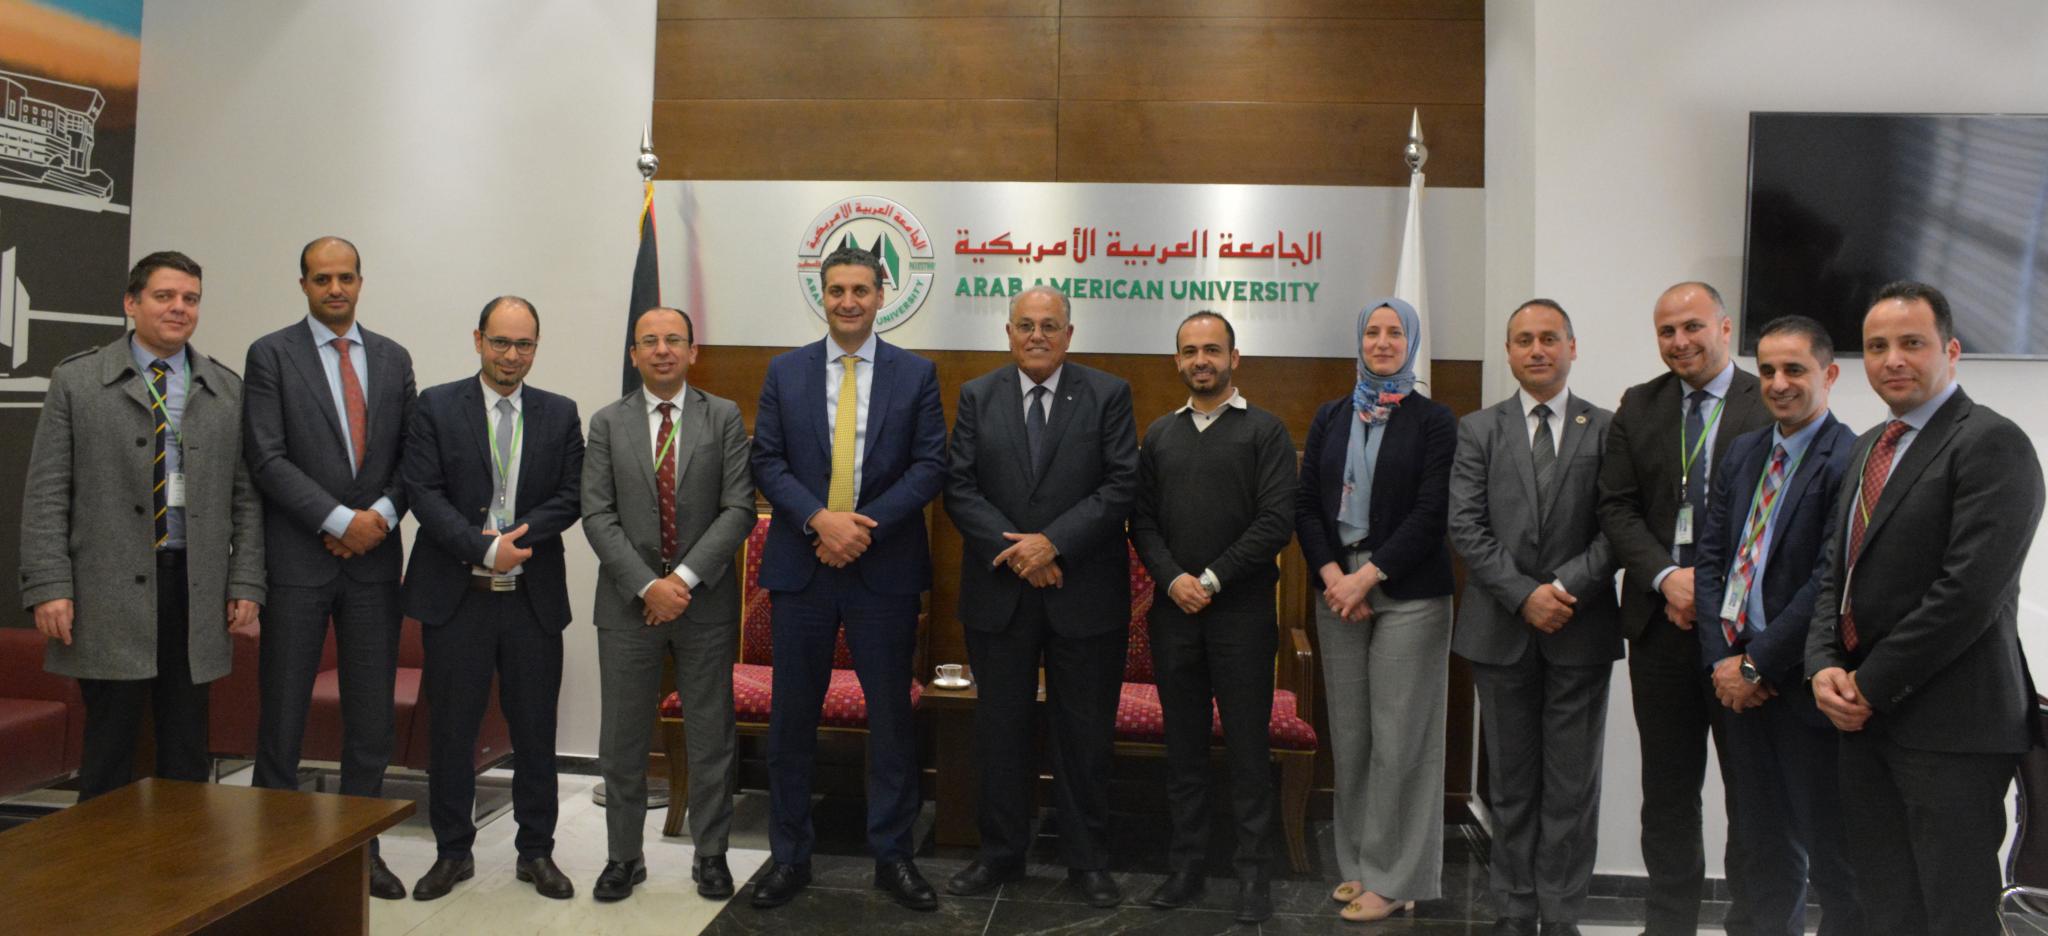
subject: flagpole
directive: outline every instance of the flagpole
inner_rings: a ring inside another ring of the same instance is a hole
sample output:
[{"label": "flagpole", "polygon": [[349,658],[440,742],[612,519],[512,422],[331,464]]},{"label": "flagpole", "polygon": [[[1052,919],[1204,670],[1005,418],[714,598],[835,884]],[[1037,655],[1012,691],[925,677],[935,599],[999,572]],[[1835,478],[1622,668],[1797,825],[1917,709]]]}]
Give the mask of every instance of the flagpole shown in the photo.
[{"label": "flagpole", "polygon": [[1418,385],[1431,391],[1430,359],[1434,349],[1429,340],[1430,312],[1426,298],[1421,205],[1425,184],[1423,169],[1429,154],[1420,125],[1419,108],[1411,111],[1411,125],[1402,156],[1411,173],[1409,199],[1394,294],[1413,305],[1421,320],[1417,335],[1411,337],[1418,347],[1415,372]]}]

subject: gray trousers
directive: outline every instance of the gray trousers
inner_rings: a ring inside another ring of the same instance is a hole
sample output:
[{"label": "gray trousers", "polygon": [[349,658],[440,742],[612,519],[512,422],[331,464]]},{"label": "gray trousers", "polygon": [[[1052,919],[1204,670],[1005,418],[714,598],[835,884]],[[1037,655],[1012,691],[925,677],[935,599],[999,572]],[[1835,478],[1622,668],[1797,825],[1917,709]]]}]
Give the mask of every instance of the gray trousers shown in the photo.
[{"label": "gray trousers", "polygon": [[1413,600],[1394,599],[1375,586],[1367,599],[1374,613],[1363,622],[1344,622],[1316,597],[1316,625],[1324,675],[1335,780],[1333,831],[1341,880],[1358,882],[1389,900],[1432,899],[1441,896],[1446,701],[1453,601],[1450,596]]},{"label": "gray trousers", "polygon": [[1480,701],[1488,766],[1493,837],[1489,874],[1493,903],[1500,916],[1577,923],[1588,892],[1596,855],[1606,714],[1613,664],[1590,666],[1557,664],[1544,659],[1532,638],[1519,661],[1506,665],[1471,664]]},{"label": "gray trousers", "polygon": [[[656,627],[597,628],[601,686],[600,768],[607,786],[606,818],[609,860],[623,862],[641,858],[646,809],[646,769],[655,727],[664,655],[672,655],[676,665],[676,683],[683,714],[689,777],[687,818],[697,857],[724,855],[733,814],[731,779],[735,748],[732,666],[736,660],[739,630],[737,622],[710,624],[676,619]],[[670,791],[673,804],[682,791]]]}]

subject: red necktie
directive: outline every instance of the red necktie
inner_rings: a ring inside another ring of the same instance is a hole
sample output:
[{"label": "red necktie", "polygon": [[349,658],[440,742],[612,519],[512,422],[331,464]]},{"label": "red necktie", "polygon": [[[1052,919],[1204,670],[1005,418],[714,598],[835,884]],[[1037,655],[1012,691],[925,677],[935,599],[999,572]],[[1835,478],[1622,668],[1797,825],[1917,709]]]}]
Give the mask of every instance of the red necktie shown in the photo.
[{"label": "red necktie", "polygon": [[346,338],[338,338],[333,341],[339,357],[339,369],[354,464],[356,470],[360,471],[364,460],[367,447],[367,408],[361,383],[352,365],[350,354],[351,341]]},{"label": "red necktie", "polygon": [[[659,511],[662,558],[664,565],[676,559],[680,547],[676,521],[676,453],[673,445],[668,445],[662,452],[662,458],[657,467],[657,491]],[[662,418],[657,435],[657,444],[669,440],[673,426],[673,403],[663,402],[657,406]]]},{"label": "red necktie", "polygon": [[[1867,520],[1880,498],[1890,472],[1892,459],[1898,442],[1910,427],[1902,421],[1894,420],[1887,424],[1885,430],[1866,457],[1858,502],[1853,510],[1847,569],[1852,572],[1860,557]],[[1845,601],[1840,630],[1844,648],[1854,652],[1859,642],[1853,618],[1853,608]],[[1852,580],[1845,574],[1844,583]]]}]

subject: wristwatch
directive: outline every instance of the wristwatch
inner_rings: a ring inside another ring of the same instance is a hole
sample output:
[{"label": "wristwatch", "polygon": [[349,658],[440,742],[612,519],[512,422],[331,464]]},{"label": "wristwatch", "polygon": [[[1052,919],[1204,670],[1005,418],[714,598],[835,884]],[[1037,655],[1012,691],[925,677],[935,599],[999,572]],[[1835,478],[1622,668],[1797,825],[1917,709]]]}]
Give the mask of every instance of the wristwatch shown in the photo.
[{"label": "wristwatch", "polygon": [[1742,658],[1739,668],[1741,677],[1747,684],[1756,685],[1763,681],[1762,675],[1750,659],[1746,655]]}]

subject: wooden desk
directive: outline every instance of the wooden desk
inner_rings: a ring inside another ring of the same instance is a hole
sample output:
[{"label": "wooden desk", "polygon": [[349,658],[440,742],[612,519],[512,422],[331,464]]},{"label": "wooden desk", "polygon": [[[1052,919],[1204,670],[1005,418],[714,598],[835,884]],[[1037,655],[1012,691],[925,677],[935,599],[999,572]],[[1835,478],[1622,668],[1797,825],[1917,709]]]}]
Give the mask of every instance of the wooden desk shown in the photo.
[{"label": "wooden desk", "polygon": [[412,802],[145,779],[114,792],[0,834],[0,877],[10,893],[0,904],[0,933],[184,934],[227,933],[363,934],[368,932],[368,842],[415,811]]}]

